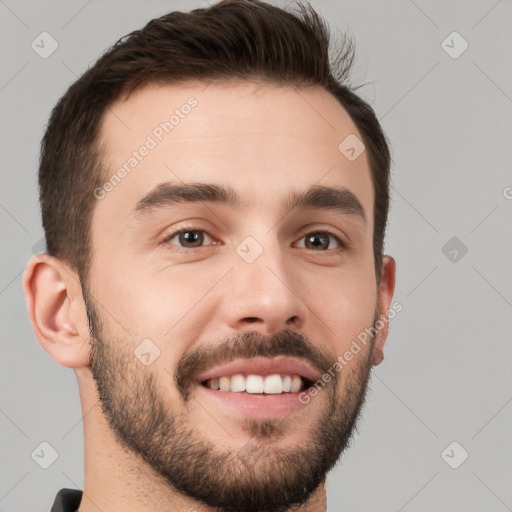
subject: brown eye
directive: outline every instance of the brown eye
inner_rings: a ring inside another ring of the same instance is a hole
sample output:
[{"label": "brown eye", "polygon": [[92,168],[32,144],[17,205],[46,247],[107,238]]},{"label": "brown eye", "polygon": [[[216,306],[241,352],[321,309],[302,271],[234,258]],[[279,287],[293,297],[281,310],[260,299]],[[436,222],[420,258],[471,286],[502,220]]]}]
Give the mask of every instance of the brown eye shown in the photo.
[{"label": "brown eye", "polygon": [[[343,247],[343,244],[340,239],[336,236],[328,232],[322,231],[314,232],[308,234],[300,240],[305,240],[305,248],[313,250],[322,252],[327,250],[336,248]],[[336,247],[330,247],[332,238],[334,239],[337,245]]]},{"label": "brown eye", "polygon": [[[183,248],[197,248],[203,246],[205,238],[211,241],[211,237],[203,230],[195,229],[183,229],[178,232],[173,234],[166,239],[166,242],[172,245],[178,245]],[[172,242],[176,239],[176,243]]]}]

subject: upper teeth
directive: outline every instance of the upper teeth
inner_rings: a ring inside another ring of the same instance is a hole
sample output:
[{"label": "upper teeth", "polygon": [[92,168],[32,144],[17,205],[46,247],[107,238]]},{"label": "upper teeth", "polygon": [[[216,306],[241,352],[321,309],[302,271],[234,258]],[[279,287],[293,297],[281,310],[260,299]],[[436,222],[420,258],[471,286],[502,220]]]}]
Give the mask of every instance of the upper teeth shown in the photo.
[{"label": "upper teeth", "polygon": [[301,390],[303,382],[300,376],[296,375],[286,375],[274,374],[265,376],[250,374],[246,377],[242,374],[236,374],[231,376],[222,376],[219,378],[214,378],[206,380],[206,386],[212,389],[216,390],[238,392],[257,393],[278,394],[284,392],[296,392]]}]

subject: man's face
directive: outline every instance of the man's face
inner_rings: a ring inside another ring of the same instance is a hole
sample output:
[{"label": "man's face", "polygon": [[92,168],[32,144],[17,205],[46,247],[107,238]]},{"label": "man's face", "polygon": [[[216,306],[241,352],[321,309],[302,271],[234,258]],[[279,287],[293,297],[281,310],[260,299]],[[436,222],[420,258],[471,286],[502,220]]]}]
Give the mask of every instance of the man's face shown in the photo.
[{"label": "man's face", "polygon": [[[119,442],[142,456],[148,466],[180,492],[224,510],[284,510],[294,504],[304,503],[325,477],[345,447],[362,404],[372,361],[372,346],[369,342],[343,369],[336,362],[361,332],[373,325],[379,312],[372,245],[374,194],[366,152],[351,162],[337,147],[347,136],[360,134],[340,104],[325,90],[226,83],[150,86],[117,103],[106,114],[101,135],[107,149],[107,180],[125,165],[125,169],[98,193],[92,223],[93,262],[86,296],[92,331],[91,368],[105,415]],[[194,183],[228,188],[237,195],[238,204],[218,201],[211,190],[204,188],[201,202],[188,190],[179,201],[171,200],[169,186]],[[347,189],[342,195],[314,195],[289,211],[288,200],[312,187]],[[320,380],[323,384],[315,394],[289,387],[298,384],[296,374],[307,384]],[[225,387],[247,384],[247,392],[225,390]],[[340,202],[344,208],[325,207]]]}]

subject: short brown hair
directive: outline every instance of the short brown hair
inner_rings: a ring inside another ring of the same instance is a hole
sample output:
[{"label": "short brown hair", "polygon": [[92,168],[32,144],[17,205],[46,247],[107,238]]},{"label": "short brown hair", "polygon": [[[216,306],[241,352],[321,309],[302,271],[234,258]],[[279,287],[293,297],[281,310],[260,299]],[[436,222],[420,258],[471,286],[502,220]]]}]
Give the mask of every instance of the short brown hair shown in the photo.
[{"label": "short brown hair", "polygon": [[177,11],[149,21],[144,27],[121,38],[72,84],[53,109],[41,146],[39,184],[42,219],[48,253],[65,261],[79,274],[82,284],[86,283],[92,259],[91,242],[91,221],[96,199],[93,193],[106,173],[102,161],[102,148],[99,136],[102,119],[108,107],[124,94],[128,95],[148,83],[174,83],[223,79],[263,80],[270,83],[300,87],[321,86],[334,95],[347,111],[360,132],[368,153],[375,195],[373,245],[377,282],[380,283],[384,239],[389,207],[390,154],[387,140],[372,108],[356,94],[347,82],[354,57],[354,42],[344,35],[332,55],[329,51],[330,36],[328,27],[309,4],[299,5],[298,15],[258,0],[224,0],[214,5],[186,13]]}]

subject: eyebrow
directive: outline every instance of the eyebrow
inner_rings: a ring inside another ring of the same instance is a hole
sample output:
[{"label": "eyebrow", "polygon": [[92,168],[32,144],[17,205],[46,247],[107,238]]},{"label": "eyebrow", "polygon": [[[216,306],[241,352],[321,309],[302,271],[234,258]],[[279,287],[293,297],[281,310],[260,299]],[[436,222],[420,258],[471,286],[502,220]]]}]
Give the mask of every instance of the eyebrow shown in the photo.
[{"label": "eyebrow", "polygon": [[[178,204],[204,202],[226,205],[241,212],[245,211],[245,207],[238,193],[229,185],[222,185],[206,183],[179,183],[164,182],[159,184],[141,199],[137,203],[131,214],[135,218],[143,217],[160,209]],[[340,188],[314,185],[303,191],[293,190],[285,197],[284,208],[287,213],[295,209],[317,209],[332,210],[342,214],[347,214],[360,217],[366,225],[367,221],[365,211],[361,203],[355,194],[346,188]]]}]

